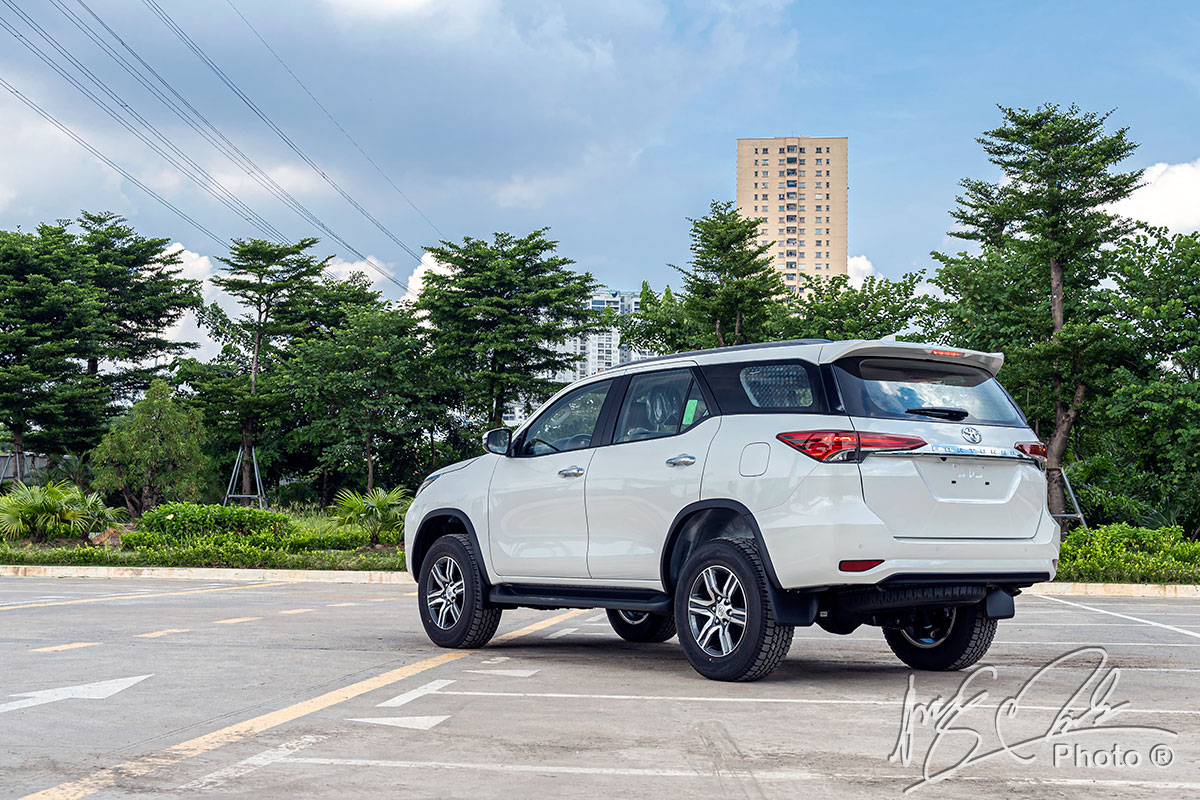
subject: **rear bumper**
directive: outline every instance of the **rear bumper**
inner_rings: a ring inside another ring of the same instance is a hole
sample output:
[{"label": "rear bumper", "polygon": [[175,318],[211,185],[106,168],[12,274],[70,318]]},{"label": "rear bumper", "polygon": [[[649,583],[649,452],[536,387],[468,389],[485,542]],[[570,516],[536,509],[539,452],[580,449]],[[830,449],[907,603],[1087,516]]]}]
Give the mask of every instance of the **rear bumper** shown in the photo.
[{"label": "rear bumper", "polygon": [[[992,585],[1022,586],[1054,577],[1059,548],[1059,527],[1045,511],[1031,537],[1006,539],[899,538],[862,502],[845,493],[837,504],[827,504],[821,513],[812,513],[811,506],[793,502],[755,513],[777,586],[786,589],[885,584],[986,582]],[[842,560],[883,560],[879,566],[863,572],[841,572],[839,564]]]}]

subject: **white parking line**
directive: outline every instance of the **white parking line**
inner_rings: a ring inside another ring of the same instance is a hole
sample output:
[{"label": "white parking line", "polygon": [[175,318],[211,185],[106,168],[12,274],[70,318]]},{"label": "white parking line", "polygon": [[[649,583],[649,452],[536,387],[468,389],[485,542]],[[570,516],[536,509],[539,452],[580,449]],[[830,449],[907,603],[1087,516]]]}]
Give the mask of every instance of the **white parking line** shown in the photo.
[{"label": "white parking line", "polygon": [[467,669],[462,672],[509,677],[515,677],[526,678],[531,677],[541,670],[537,669],[517,670],[507,669]]},{"label": "white parking line", "polygon": [[576,628],[564,628],[548,634],[545,638],[548,639],[554,639],[563,637],[575,632],[579,629]]},{"label": "white parking line", "polygon": [[1041,598],[1070,606],[1108,615],[1172,631],[1200,639],[1200,632],[1191,631],[1178,627],[1158,622],[1116,612],[1054,597],[1045,596]]},{"label": "white parking line", "polygon": [[382,725],[401,728],[427,731],[451,717],[448,715],[436,716],[392,717],[366,718],[354,718],[347,720],[350,721]]},{"label": "white parking line", "polygon": [[[435,692],[440,695],[491,697],[565,699],[585,699],[638,701],[668,701],[692,703],[710,702],[715,703],[756,703],[761,704],[899,707],[904,704],[901,698],[877,699],[834,699],[692,696],[561,693],[505,692],[469,691],[455,691]],[[1140,709],[1121,707],[1115,711],[1124,714],[1142,714],[1200,716],[1200,709]],[[1047,711],[1061,711],[1063,706],[1036,706],[1022,704],[1022,710]],[[1003,704],[972,703],[972,708],[997,709]]]},{"label": "white parking line", "polygon": [[[1022,640],[1018,641],[1000,640],[994,640],[992,645],[1009,645],[1086,646],[1125,647],[1195,648],[1200,647],[1200,643],[1131,642],[1093,641],[1082,642],[1076,641],[1042,641]],[[887,645],[883,639],[875,639],[862,636],[843,637],[823,636],[802,637],[796,636],[792,641],[813,641],[829,643],[839,639],[843,642],[852,642],[882,646]],[[1200,633],[1184,632],[1189,634],[1200,638]]]},{"label": "white parking line", "polygon": [[438,692],[441,689],[455,682],[452,680],[435,680],[421,686],[400,694],[388,700],[378,703],[376,707],[396,707],[404,705],[420,697]]},{"label": "white parking line", "polygon": [[218,787],[233,779],[241,777],[259,768],[284,761],[288,755],[323,740],[328,737],[317,735],[301,737],[217,771],[179,787],[180,792],[191,792]]}]

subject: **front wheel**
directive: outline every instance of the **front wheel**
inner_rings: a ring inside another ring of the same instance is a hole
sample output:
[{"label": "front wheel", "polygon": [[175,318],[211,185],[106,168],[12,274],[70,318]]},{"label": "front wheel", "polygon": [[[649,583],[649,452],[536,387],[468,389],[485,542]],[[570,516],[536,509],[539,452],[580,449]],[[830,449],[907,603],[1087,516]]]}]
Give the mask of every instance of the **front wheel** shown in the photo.
[{"label": "front wheel", "polygon": [[750,539],[721,537],[702,545],[689,557],[683,568],[675,593],[675,618],[681,644],[690,663],[703,677],[725,681],[755,681],[767,676],[781,663],[791,645],[794,628],[776,623],[768,597],[766,571],[754,542]]},{"label": "front wheel", "polygon": [[443,648],[480,648],[493,637],[500,621],[502,609],[486,607],[483,581],[470,538],[463,534],[448,534],[438,539],[430,549],[423,562],[419,578],[418,599],[423,625],[430,640]]},{"label": "front wheel", "polygon": [[650,643],[665,642],[676,634],[676,625],[672,616],[645,612],[618,610],[608,610],[607,615],[612,628],[619,636],[627,641],[638,643]]},{"label": "front wheel", "polygon": [[997,628],[997,620],[986,617],[984,606],[981,602],[973,606],[925,609],[918,610],[910,623],[902,627],[883,629],[885,639],[897,657],[911,668],[926,670],[959,670],[973,665],[985,655],[991,644]]}]

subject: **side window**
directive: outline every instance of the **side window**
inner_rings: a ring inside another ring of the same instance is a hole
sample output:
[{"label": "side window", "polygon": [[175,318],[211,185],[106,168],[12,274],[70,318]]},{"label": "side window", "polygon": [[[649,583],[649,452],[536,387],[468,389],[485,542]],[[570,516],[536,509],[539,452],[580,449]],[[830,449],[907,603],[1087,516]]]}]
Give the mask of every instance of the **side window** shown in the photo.
[{"label": "side window", "polygon": [[608,392],[612,384],[611,380],[585,386],[564,396],[539,416],[522,435],[519,452],[519,456],[536,456],[582,449],[589,447]]},{"label": "side window", "polygon": [[819,392],[819,374],[814,366],[805,362],[793,360],[782,360],[751,363],[725,363],[703,366],[703,372],[723,413],[731,414],[764,413],[823,413],[822,396]]},{"label": "side window", "polygon": [[708,412],[697,389],[693,395],[693,378],[690,370],[682,369],[655,373],[635,375],[631,379],[620,410],[614,437],[614,444],[671,436],[700,421]]},{"label": "side window", "polygon": [[682,418],[680,432],[687,430],[712,415],[697,382],[693,379],[691,386],[687,401],[686,401]]}]

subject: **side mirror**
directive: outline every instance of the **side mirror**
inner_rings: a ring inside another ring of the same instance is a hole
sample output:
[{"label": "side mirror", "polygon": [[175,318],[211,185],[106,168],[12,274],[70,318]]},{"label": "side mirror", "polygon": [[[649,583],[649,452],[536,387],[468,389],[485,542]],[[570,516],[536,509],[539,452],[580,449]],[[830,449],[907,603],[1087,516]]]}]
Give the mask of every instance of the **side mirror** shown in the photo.
[{"label": "side mirror", "polygon": [[512,431],[507,428],[498,428],[489,431],[483,435],[482,439],[484,448],[487,452],[507,456],[509,452],[511,444]]}]

